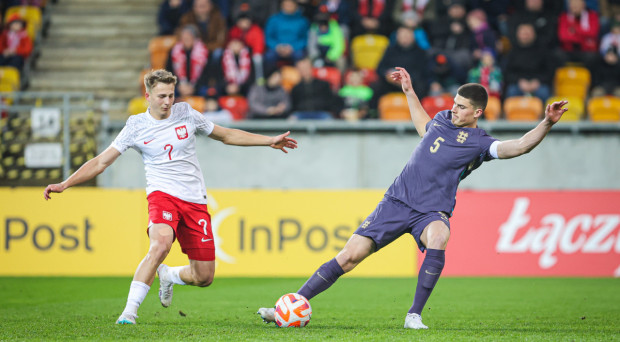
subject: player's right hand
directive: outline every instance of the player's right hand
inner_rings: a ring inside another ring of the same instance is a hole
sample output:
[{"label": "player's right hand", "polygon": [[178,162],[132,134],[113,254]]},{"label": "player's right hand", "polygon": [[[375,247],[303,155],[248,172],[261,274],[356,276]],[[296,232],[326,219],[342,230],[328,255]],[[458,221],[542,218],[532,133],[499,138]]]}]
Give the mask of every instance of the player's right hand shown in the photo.
[{"label": "player's right hand", "polygon": [[396,71],[392,72],[391,76],[393,80],[398,81],[400,81],[402,88],[403,92],[407,95],[415,95],[415,93],[413,89],[411,79],[409,74],[404,68],[400,67],[395,67]]},{"label": "player's right hand", "polygon": [[52,184],[48,185],[44,191],[44,196],[45,200],[47,200],[51,199],[50,193],[51,195],[52,191],[54,193],[62,193],[65,189],[63,185],[59,183],[57,184]]}]

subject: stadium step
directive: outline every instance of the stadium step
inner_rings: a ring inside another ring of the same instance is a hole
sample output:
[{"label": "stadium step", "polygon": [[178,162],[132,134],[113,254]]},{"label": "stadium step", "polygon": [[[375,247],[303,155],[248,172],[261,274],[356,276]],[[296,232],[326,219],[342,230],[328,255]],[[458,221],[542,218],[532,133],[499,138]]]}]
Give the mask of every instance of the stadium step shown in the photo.
[{"label": "stadium step", "polygon": [[133,69],[145,67],[148,63],[143,59],[138,59],[132,56],[127,57],[106,58],[104,57],[88,58],[45,58],[40,60],[37,64],[37,70],[43,71],[87,69],[96,70],[107,70],[113,72],[127,68],[131,68]]}]

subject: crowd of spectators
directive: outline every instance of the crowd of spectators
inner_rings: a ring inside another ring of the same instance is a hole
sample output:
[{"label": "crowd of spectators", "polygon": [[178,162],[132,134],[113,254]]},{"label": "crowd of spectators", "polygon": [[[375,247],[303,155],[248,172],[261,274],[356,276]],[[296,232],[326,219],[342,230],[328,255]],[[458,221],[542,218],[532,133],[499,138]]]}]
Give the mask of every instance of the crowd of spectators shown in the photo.
[{"label": "crowd of spectators", "polygon": [[[296,0],[164,0],[159,8],[158,19],[160,35],[177,35],[178,41],[170,51],[167,68],[179,77],[178,94],[182,96],[197,95],[212,99],[226,95],[240,95],[249,99],[249,119],[274,118],[376,118],[379,98],[384,94],[400,91],[400,85],[387,77],[396,65],[410,71],[415,92],[421,97],[455,92],[459,85],[474,81],[485,86],[490,95],[503,99],[514,96],[535,96],[544,101],[554,94],[553,81],[555,69],[567,65],[585,66],[592,75],[591,96],[620,95],[620,0]],[[351,42],[355,37],[368,34],[383,35],[390,41],[373,72],[377,74],[373,82],[367,83],[364,74],[369,71],[357,69],[352,61]],[[325,66],[337,68],[343,77],[343,86],[336,89],[329,83],[314,76],[313,69]],[[302,79],[291,89],[284,90],[282,69],[285,65],[295,67]]]}]

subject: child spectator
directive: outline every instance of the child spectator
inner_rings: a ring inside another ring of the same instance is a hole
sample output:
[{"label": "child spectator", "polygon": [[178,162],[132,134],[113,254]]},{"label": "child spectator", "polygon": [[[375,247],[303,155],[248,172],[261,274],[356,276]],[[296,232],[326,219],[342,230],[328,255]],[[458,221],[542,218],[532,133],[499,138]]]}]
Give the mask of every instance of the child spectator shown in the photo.
[{"label": "child spectator", "polygon": [[620,98],[620,65],[618,52],[618,48],[612,45],[608,49],[599,62],[595,66],[593,74],[593,85],[592,96],[597,96],[612,95]]},{"label": "child spectator", "polygon": [[620,20],[614,20],[611,25],[610,31],[602,37],[600,49],[601,54],[604,55],[612,48],[615,48],[616,52],[620,53]]},{"label": "child spectator", "polygon": [[191,5],[190,0],[164,0],[160,6],[158,13],[158,17],[159,35],[173,35],[178,26],[182,16],[186,13],[191,9]]},{"label": "child spectator", "polygon": [[229,123],[233,121],[233,115],[228,109],[222,108],[219,105],[217,96],[207,96],[205,102],[205,108],[203,114],[211,121],[218,124],[224,124]]},{"label": "child spectator", "polygon": [[443,53],[438,53],[431,59],[431,82],[428,96],[438,96],[447,93],[455,95],[461,83],[457,82],[457,77],[454,73],[454,70],[447,57]]},{"label": "child spectator", "polygon": [[288,115],[291,108],[291,102],[289,94],[282,88],[282,77],[280,72],[277,68],[273,68],[265,74],[266,80],[265,84],[255,83],[251,88],[248,95],[249,111],[249,117],[253,119],[285,119]]},{"label": "child spectator", "polygon": [[469,71],[468,78],[468,83],[478,83],[484,86],[490,96],[501,97],[502,79],[502,73],[499,67],[495,63],[495,59],[493,51],[489,49],[486,49],[482,51],[479,65]]},{"label": "child spectator", "polygon": [[224,79],[226,83],[226,95],[240,95],[245,96],[253,80],[252,73],[252,60],[249,48],[240,39],[232,38],[223,53],[221,62]]},{"label": "child spectator", "polygon": [[313,62],[314,67],[332,66],[336,66],[342,71],[345,66],[344,54],[345,48],[345,41],[344,36],[337,21],[331,18],[328,12],[318,12],[315,16],[314,21],[310,29],[308,41],[308,53],[310,58]]},{"label": "child spectator", "polygon": [[367,117],[369,108],[368,104],[374,94],[371,88],[363,84],[363,76],[360,70],[353,70],[350,71],[346,80],[346,84],[339,90],[338,94],[343,100],[344,104],[344,108],[341,113],[341,117],[349,121],[355,121]]},{"label": "child spectator", "polygon": [[209,52],[205,45],[198,37],[198,31],[196,27],[192,25],[186,25],[181,29],[179,40],[173,47],[170,52],[167,64],[166,69],[173,72],[173,74],[177,76],[178,80],[177,90],[180,96],[188,96],[196,94],[198,80],[200,79],[207,64],[209,57]]},{"label": "child spectator", "polygon": [[0,49],[1,53],[0,58],[0,66],[13,66],[21,71],[25,61],[29,56],[32,50],[32,42],[26,30],[26,22],[17,14],[13,14],[8,18],[6,28],[1,37],[0,38]]}]

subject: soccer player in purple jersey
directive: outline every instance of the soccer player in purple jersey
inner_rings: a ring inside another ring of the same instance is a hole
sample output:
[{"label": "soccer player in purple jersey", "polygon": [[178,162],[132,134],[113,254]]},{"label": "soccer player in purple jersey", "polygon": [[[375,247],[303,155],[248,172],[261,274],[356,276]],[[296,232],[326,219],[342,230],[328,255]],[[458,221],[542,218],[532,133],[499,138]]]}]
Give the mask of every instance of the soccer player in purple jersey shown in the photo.
[{"label": "soccer player in purple jersey", "polygon": [[[488,97],[485,87],[473,83],[465,84],[458,89],[452,109],[439,112],[432,120],[426,113],[413,89],[410,76],[405,69],[397,67],[390,77],[400,82],[407,98],[412,120],[418,133],[422,138],[405,167],[387,191],[383,199],[354,233],[336,257],[321,266],[297,292],[309,300],[327,289],[343,274],[350,271],[367,257],[392,242],[405,233],[411,234],[422,252],[426,251],[426,256],[420,269],[413,304],[406,315],[404,327],[412,329],[428,329],[421,321],[421,312],[440,276],[445,263],[445,251],[450,235],[449,218],[454,210],[456,193],[459,182],[485,161],[512,158],[528,153],[542,141],[551,128],[561,117],[566,110],[567,101],[559,101],[547,106],[544,119],[533,129],[518,139],[499,142],[477,126],[477,122],[486,108]],[[260,308],[258,312],[266,322],[273,321],[273,308]]]}]

